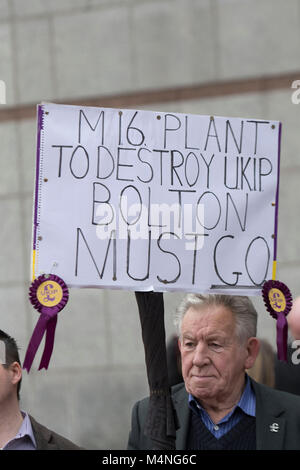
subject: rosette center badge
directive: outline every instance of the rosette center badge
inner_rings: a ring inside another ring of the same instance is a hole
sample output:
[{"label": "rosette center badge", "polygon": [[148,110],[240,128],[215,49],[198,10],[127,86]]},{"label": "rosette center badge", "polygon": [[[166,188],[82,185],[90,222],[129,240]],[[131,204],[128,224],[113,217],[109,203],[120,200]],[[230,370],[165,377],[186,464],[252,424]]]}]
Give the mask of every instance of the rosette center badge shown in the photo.
[{"label": "rosette center badge", "polygon": [[41,284],[40,285],[37,290],[37,298],[40,303],[41,304],[46,307],[53,307],[60,303],[63,297],[63,291],[61,287],[57,282],[53,281],[46,281]]},{"label": "rosette center badge", "polygon": [[286,307],[286,300],[284,295],[282,291],[281,291],[277,288],[273,288],[269,291],[268,295],[271,306],[273,310],[277,312],[281,312],[285,311]]}]

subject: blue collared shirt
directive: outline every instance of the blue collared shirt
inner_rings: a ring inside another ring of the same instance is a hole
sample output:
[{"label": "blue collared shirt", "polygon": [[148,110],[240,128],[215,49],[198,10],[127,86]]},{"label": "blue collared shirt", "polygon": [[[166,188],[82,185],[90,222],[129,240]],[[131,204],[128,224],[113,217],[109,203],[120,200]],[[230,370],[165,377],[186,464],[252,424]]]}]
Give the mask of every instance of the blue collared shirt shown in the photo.
[{"label": "blue collared shirt", "polygon": [[35,439],[33,432],[31,423],[28,414],[22,411],[23,420],[21,425],[15,437],[5,444],[2,450],[36,450],[37,445]]},{"label": "blue collared shirt", "polygon": [[193,396],[189,393],[189,406],[194,412],[200,416],[203,422],[209,431],[218,439],[220,438],[232,429],[240,420],[244,413],[255,418],[256,406],[256,399],[255,394],[251,386],[250,380],[247,374],[246,377],[246,385],[243,393],[238,403],[219,423],[215,424],[211,419],[209,415]]}]

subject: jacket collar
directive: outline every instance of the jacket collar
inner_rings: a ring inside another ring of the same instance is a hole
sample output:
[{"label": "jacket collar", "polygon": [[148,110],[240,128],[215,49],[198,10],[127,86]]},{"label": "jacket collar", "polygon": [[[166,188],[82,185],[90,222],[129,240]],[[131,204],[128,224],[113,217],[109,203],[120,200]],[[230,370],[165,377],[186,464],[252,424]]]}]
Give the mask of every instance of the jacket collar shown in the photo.
[{"label": "jacket collar", "polygon": [[[286,424],[284,403],[274,399],[273,390],[256,382],[250,378],[251,383],[256,396],[256,434],[257,450],[279,450],[283,448]],[[188,435],[190,420],[190,410],[188,404],[188,394],[183,383],[174,387],[173,397],[173,401],[180,427],[176,433],[176,449],[181,450],[186,449],[186,444]]]},{"label": "jacket collar", "polygon": [[30,419],[33,431],[37,446],[37,450],[45,449],[50,450],[55,450],[59,447],[55,444],[51,443],[52,437],[52,431],[48,429],[44,426],[40,424],[31,416],[30,415]]},{"label": "jacket collar", "polygon": [[175,386],[173,397],[173,402],[177,415],[179,427],[176,433],[176,449],[181,450],[186,450],[186,444],[188,435],[190,419],[190,410],[188,404],[188,394],[185,389],[184,382],[182,384]]},{"label": "jacket collar", "polygon": [[274,399],[273,390],[263,385],[256,382],[252,379],[250,379],[256,396],[256,434],[257,450],[279,450],[283,448],[286,422],[285,416],[285,407],[283,402],[277,399]]}]

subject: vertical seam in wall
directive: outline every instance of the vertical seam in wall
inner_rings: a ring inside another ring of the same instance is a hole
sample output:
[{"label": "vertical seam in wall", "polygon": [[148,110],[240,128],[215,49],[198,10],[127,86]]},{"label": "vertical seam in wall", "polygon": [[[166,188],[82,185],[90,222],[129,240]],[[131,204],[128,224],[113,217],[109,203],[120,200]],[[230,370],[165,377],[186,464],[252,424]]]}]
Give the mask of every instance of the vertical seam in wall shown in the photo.
[{"label": "vertical seam in wall", "polygon": [[[26,233],[24,221],[25,217],[22,216],[26,213],[26,206],[25,199],[22,195],[24,190],[22,177],[23,177],[22,147],[20,133],[21,122],[15,122],[14,124],[16,139],[16,149],[17,153],[16,157],[17,165],[17,178],[18,190],[16,198],[18,202],[20,228],[21,240],[22,262],[22,276],[24,280],[24,290],[23,294],[24,302],[24,312],[20,312],[20,315],[25,314],[26,316],[26,322],[27,336],[29,337],[32,328],[32,324],[27,293],[26,295],[27,285],[26,280],[29,275],[29,266],[28,269],[28,274],[27,276],[26,263]],[[18,58],[16,19],[15,20],[12,2],[9,2],[10,16],[10,29],[12,53],[12,63],[13,75],[12,79],[16,103],[20,103],[20,94],[19,83],[22,82],[21,77],[19,77]]]}]

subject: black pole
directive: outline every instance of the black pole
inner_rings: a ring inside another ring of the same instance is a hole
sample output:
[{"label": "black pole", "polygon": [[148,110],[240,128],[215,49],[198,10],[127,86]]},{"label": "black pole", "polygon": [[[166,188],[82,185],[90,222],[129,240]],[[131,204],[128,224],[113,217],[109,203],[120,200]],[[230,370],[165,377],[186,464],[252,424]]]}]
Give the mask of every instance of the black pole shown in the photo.
[{"label": "black pole", "polygon": [[164,318],[164,307],[163,294],[155,292],[135,292],[139,312],[145,353],[145,357],[150,395],[149,407],[144,432],[153,442],[153,449],[162,450],[175,450],[175,445],[177,423],[177,419],[175,410],[173,406],[168,379],[166,344]]}]

